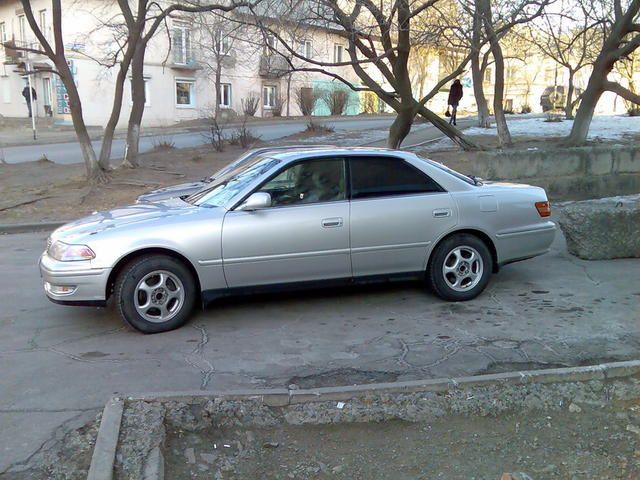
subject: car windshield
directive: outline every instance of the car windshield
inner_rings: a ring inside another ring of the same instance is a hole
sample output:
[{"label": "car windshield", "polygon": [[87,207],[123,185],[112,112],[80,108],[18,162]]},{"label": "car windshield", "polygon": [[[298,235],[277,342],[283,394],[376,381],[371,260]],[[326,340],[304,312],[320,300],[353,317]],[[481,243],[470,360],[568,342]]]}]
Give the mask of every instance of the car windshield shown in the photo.
[{"label": "car windshield", "polygon": [[449,174],[454,176],[459,179],[464,181],[469,184],[474,185],[480,185],[479,178],[472,176],[468,176],[460,173],[440,163],[430,160],[425,159],[420,157],[417,157],[421,160]]},{"label": "car windshield", "polygon": [[203,188],[185,199],[186,202],[199,206],[212,207],[219,207],[224,205],[236,195],[247,187],[256,179],[271,169],[281,161],[269,157],[257,156],[247,162],[243,162],[214,180]]}]

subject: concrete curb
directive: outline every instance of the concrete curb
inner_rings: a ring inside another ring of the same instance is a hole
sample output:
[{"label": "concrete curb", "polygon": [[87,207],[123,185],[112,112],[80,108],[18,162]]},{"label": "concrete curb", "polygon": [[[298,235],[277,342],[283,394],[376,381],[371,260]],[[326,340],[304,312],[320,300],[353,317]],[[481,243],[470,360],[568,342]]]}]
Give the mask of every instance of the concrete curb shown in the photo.
[{"label": "concrete curb", "polygon": [[13,224],[0,224],[0,234],[5,234],[28,233],[53,230],[69,222],[70,221],[52,221],[48,222],[25,223]]},{"label": "concrete curb", "polygon": [[[534,384],[546,384],[611,380],[640,375],[640,360],[607,363],[591,366],[510,372],[506,373],[462,377],[360,385],[293,390],[285,389],[206,391],[161,392],[127,396],[125,402],[177,402],[192,403],[213,398],[224,398],[225,400],[256,401],[266,406],[277,407],[308,403],[331,401],[346,401],[375,394],[404,394],[424,392],[442,392],[480,387]],[[107,410],[115,399],[111,399],[105,408],[92,461],[88,480],[106,479],[111,480],[119,431],[113,428],[114,419],[107,417]],[[145,472],[144,478],[163,479],[164,469],[162,452],[156,447],[151,453]],[[93,464],[98,459],[102,465],[110,465],[109,476],[91,476],[91,472],[99,468]],[[99,443],[114,446],[108,451],[101,446],[101,453],[96,454]],[[123,411],[122,399],[120,401],[118,424]],[[109,464],[105,457],[109,451],[112,456]],[[109,423],[103,430],[105,422]]]},{"label": "concrete curb", "polygon": [[112,480],[116,451],[120,428],[124,407],[124,402],[121,398],[113,397],[107,403],[104,408],[87,478],[87,480]]}]

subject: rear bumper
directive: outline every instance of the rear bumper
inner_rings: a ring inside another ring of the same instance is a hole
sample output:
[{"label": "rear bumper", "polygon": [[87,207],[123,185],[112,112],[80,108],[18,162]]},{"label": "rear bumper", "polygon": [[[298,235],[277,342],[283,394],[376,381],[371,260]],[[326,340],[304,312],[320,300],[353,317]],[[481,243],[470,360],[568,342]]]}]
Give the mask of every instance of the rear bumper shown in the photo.
[{"label": "rear bumper", "polygon": [[498,264],[503,265],[517,261],[541,255],[548,252],[556,234],[557,228],[555,223],[548,221],[529,228],[503,232],[496,234],[496,244],[498,255]]},{"label": "rear bumper", "polygon": [[[89,262],[61,262],[49,257],[45,252],[41,257],[39,262],[40,272],[43,279],[45,293],[48,298],[55,303],[69,305],[102,306],[106,301],[106,288],[111,268],[90,268]],[[58,293],[59,287],[67,287],[70,291],[63,293]]]}]

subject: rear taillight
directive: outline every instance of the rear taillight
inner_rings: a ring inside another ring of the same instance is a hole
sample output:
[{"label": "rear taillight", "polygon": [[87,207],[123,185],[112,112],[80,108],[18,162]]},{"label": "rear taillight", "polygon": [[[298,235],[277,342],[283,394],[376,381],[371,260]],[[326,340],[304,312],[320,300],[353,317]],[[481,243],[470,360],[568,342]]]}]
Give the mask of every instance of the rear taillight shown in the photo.
[{"label": "rear taillight", "polygon": [[537,202],[536,201],[535,206],[538,212],[541,217],[547,217],[551,216],[551,210],[550,203],[547,201],[543,202]]}]

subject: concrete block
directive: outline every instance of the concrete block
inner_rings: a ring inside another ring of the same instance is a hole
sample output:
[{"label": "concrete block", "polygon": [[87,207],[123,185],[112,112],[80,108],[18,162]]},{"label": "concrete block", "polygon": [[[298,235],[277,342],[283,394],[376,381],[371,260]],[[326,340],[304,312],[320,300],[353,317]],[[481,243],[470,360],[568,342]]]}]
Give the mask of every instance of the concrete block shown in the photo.
[{"label": "concrete block", "polygon": [[592,175],[604,175],[612,172],[613,166],[613,156],[611,152],[602,152],[591,155],[589,155],[586,160],[586,173]]}]

